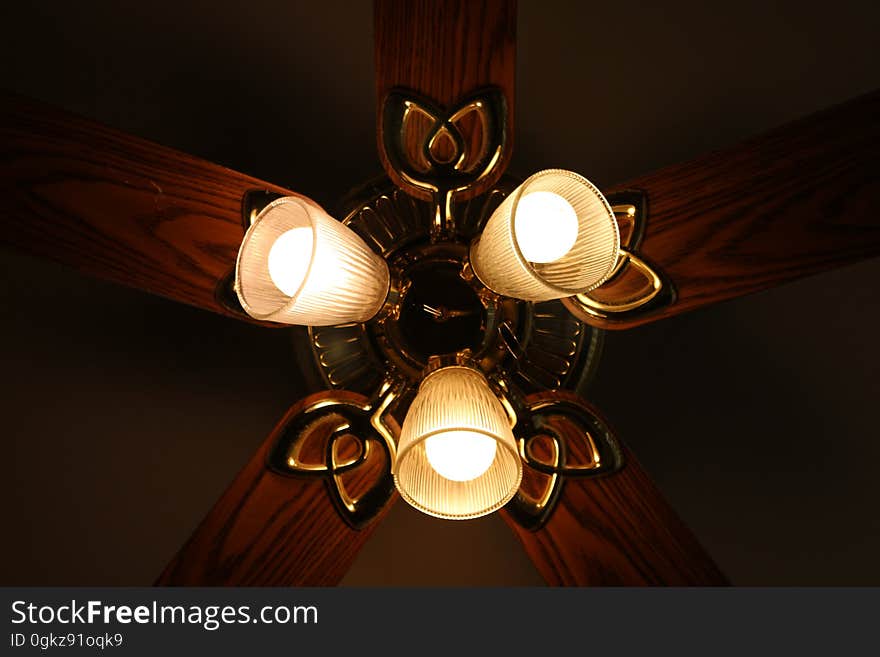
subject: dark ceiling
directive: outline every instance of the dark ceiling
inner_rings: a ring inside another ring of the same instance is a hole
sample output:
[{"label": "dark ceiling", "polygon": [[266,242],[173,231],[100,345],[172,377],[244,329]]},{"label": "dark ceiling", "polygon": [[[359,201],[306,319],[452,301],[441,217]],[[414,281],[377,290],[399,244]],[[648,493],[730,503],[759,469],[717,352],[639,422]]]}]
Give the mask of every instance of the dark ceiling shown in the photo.
[{"label": "dark ceiling", "polygon": [[[93,280],[4,250],[0,251],[5,473],[1,485],[5,526],[0,584],[145,584],[151,581],[299,392],[287,337]],[[880,455],[876,418],[880,260],[876,260],[607,338],[605,357],[591,395],[606,412],[672,502],[735,582],[745,584],[880,584],[880,486],[875,471]],[[0,15],[6,27],[0,60],[3,86],[304,193],[327,205],[377,171],[370,2],[161,2],[5,3]],[[623,2],[520,1],[515,174],[552,166],[576,169],[602,186],[699,154],[880,86],[877,40],[880,14],[877,3],[845,1],[811,7],[802,2],[668,2],[657,8]],[[451,524],[421,516],[400,503],[377,532],[345,581],[351,584],[531,584],[540,580],[498,518]]]}]

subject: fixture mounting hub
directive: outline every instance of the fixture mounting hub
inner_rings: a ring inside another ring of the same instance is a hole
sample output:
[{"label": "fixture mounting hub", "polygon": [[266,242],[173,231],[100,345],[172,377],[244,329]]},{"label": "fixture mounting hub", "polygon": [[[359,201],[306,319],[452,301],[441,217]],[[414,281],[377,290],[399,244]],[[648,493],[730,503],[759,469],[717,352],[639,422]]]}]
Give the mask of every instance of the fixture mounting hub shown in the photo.
[{"label": "fixture mounting hub", "polygon": [[470,270],[466,257],[471,239],[479,234],[492,212],[520,182],[506,175],[490,192],[453,206],[455,233],[441,240],[432,239],[431,229],[435,205],[409,196],[384,177],[353,192],[343,203],[344,222],[387,260],[392,272],[392,288],[384,309],[366,324],[308,328],[308,345],[323,388],[344,389],[370,396],[385,382],[388,373],[417,387],[430,356],[470,349],[475,361],[488,376],[502,378],[522,394],[562,389],[575,390],[583,387],[598,362],[603,332],[573,317],[559,301],[533,303],[499,296],[483,286]]}]

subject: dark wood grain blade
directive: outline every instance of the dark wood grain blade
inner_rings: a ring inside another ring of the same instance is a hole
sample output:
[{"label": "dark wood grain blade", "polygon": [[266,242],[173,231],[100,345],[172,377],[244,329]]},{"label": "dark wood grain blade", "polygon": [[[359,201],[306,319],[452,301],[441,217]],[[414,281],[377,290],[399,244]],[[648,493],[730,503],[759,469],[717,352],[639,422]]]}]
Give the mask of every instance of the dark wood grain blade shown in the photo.
[{"label": "dark wood grain blade", "polygon": [[[283,427],[303,408],[329,394],[324,392],[312,395],[295,404],[218,501],[158,579],[156,585],[214,586],[328,586],[337,584],[346,573],[357,554],[379,522],[379,517],[364,529],[355,530],[345,522],[334,506],[323,477],[311,476],[286,476],[270,470],[267,465],[269,452]],[[374,466],[360,467],[348,485],[369,484],[378,474]],[[364,396],[335,390],[332,397],[362,403],[368,401]],[[396,493],[382,512],[384,514],[396,498]]]},{"label": "dark wood grain blade", "polygon": [[638,251],[670,277],[677,291],[677,301],[644,317],[613,323],[591,318],[589,323],[607,328],[626,328],[768,288],[802,277],[880,254],[880,92],[874,92],[790,124],[723,151],[712,153],[687,163],[669,167],[607,190],[640,189],[648,193],[649,214],[645,238]]},{"label": "dark wood grain blade", "polygon": [[[529,557],[549,585],[574,586],[727,585],[727,580],[704,549],[668,503],[629,451],[625,450],[625,465],[618,473],[592,478],[566,478],[555,510],[543,526],[536,531],[524,530],[507,510],[501,510],[502,516],[522,543]],[[526,400],[549,396],[572,394],[563,392],[534,394]],[[578,429],[570,424],[555,424],[563,433]],[[567,444],[574,445],[581,441],[569,439]]]},{"label": "dark wood grain blade", "polygon": [[297,195],[285,189],[18,96],[2,95],[0,102],[0,188],[3,198],[1,243],[72,266],[82,272],[216,312],[230,314],[214,297],[218,282],[233,269],[244,230],[242,218],[242,197],[248,190],[264,190],[287,195]]},{"label": "dark wood grain blade", "polygon": [[[500,89],[505,98],[507,110],[507,146],[500,162],[490,175],[463,193],[462,198],[478,194],[492,186],[504,171],[512,153],[514,108],[516,23],[516,0],[486,0],[480,3],[469,0],[374,0],[376,84],[379,109],[392,88],[405,88],[448,108],[480,89],[491,86]],[[378,119],[379,151],[383,165],[395,184],[410,192],[414,192],[387,160],[381,141],[382,119],[380,110]],[[465,141],[472,141],[475,135],[463,134]]]}]

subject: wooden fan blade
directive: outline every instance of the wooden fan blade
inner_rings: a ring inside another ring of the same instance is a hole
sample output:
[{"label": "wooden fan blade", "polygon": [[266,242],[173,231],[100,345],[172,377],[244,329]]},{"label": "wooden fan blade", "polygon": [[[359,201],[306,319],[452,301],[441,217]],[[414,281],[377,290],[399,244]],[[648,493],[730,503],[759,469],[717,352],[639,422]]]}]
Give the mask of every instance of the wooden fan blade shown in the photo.
[{"label": "wooden fan blade", "polygon": [[[505,110],[501,118],[504,143],[489,173],[475,181],[469,181],[460,198],[472,197],[490,188],[504,172],[512,152],[513,136],[516,24],[516,0],[488,0],[481,2],[466,0],[374,0],[374,12],[379,154],[384,167],[395,184],[413,195],[430,198],[425,188],[413,186],[411,179],[390,163],[383,143],[385,103],[390,91],[402,88],[440,107],[447,119],[461,101],[491,87],[501,93]],[[476,151],[485,145],[485,126],[476,121],[452,122],[467,148]],[[415,132],[406,138],[415,140],[417,150],[422,144]]]},{"label": "wooden fan blade", "polygon": [[[363,407],[368,399],[355,393],[333,391],[314,394],[295,404],[232,483],[158,579],[156,585],[323,586],[335,585],[339,582],[383,515],[397,497],[392,484],[379,490],[379,499],[386,501],[385,507],[376,507],[378,515],[362,529],[357,529],[345,520],[326,477],[318,474],[290,475],[280,474],[268,467],[270,451],[293,420],[306,408],[333,404],[340,401]],[[352,489],[371,485],[390,470],[390,464],[373,461],[351,471],[345,487]],[[304,431],[322,431],[321,426]]]},{"label": "wooden fan blade", "polygon": [[243,313],[236,314],[217,301],[217,284],[232,271],[244,232],[242,205],[245,192],[256,190],[296,196],[290,191],[84,119],[37,102],[5,94],[0,101],[0,184],[4,205],[5,221],[0,241],[27,252],[66,264],[92,275],[206,309],[247,319]]},{"label": "wooden fan blade", "polygon": [[647,193],[649,210],[645,236],[638,252],[670,278],[678,294],[674,303],[643,316],[614,322],[584,317],[589,323],[607,328],[627,328],[774,286],[791,280],[880,254],[880,92],[873,92],[752,139],[737,146],[647,175],[608,190],[641,189]]},{"label": "wooden fan blade", "polygon": [[[509,510],[502,510],[501,515],[522,543],[529,557],[548,584],[572,586],[605,585],[611,586],[684,585],[727,585],[727,580],[692,533],[677,515],[629,451],[624,449],[625,465],[617,473],[591,478],[566,477],[554,510],[544,525],[535,531],[522,528]],[[557,424],[556,428],[564,435],[569,434],[566,443],[578,442],[569,433],[577,429],[571,425]],[[525,400],[543,397],[574,395],[563,392],[532,395]],[[590,407],[597,418],[602,416]]]}]

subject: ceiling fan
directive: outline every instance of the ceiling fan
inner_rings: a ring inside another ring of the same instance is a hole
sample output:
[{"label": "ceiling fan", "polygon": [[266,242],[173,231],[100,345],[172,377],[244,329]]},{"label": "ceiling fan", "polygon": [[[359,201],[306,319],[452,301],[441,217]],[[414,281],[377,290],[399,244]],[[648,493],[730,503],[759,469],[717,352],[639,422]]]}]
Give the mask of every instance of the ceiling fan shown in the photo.
[{"label": "ceiling fan", "polygon": [[[728,151],[658,173],[605,193],[612,201],[618,192],[632,195],[619,204],[621,227],[631,218],[643,222],[632,253],[657,279],[629,263],[652,298],[626,317],[595,314],[619,296],[585,296],[575,308],[587,325],[619,329],[740,294],[876,253],[877,231],[867,223],[867,202],[876,196],[876,96],[869,96]],[[227,284],[248,218],[261,204],[254,191],[290,196],[289,192],[14,98],[6,103],[6,139],[17,159],[7,158],[7,194],[19,219],[7,240],[104,277],[244,319]],[[268,451],[280,443],[274,435],[212,512],[160,581],[235,583],[330,583],[339,578],[373,523],[356,530],[327,495],[326,477],[289,478],[267,469]],[[553,512],[538,528],[524,528],[510,508],[505,512],[548,581],[572,583],[693,583],[722,581],[714,567],[626,454],[622,471],[598,479],[566,479]],[[473,8],[460,5],[439,16],[425,16],[414,4],[377,3],[377,56],[380,106],[393,88],[415,91],[429,117],[450,111],[485,88],[502,89],[508,131],[512,117],[513,8],[507,2]],[[475,200],[492,187],[502,195],[516,188],[501,181],[501,166],[471,190]],[[447,64],[460,51],[482,54],[467,61],[481,66],[453,73]],[[397,168],[385,162],[397,187],[408,189]],[[421,305],[428,316],[451,312],[426,302]],[[376,473],[355,468],[339,475],[369,477]],[[121,208],[130,207],[131,224],[117,221]],[[464,218],[473,199],[458,196]],[[372,190],[373,198],[389,197],[386,190]],[[414,57],[407,44],[423,45]]]}]

